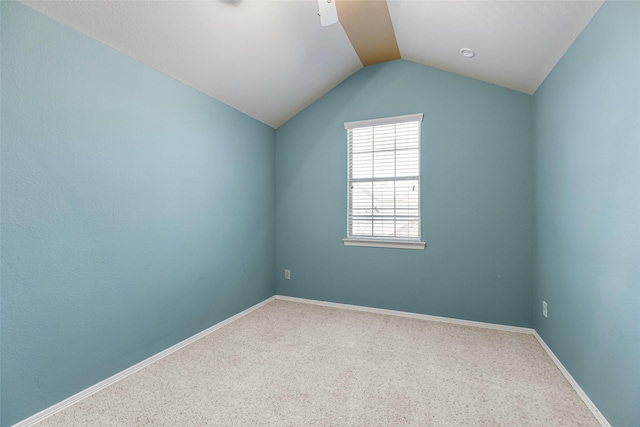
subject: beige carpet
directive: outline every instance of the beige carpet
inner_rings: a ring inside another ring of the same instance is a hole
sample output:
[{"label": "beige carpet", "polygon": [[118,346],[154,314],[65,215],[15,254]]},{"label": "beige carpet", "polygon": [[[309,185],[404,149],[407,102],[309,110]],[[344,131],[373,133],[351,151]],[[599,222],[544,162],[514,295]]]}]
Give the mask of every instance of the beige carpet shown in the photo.
[{"label": "beige carpet", "polygon": [[506,332],[276,300],[185,348],[40,423],[38,427],[51,426],[491,426],[595,426],[599,424],[532,335]]}]

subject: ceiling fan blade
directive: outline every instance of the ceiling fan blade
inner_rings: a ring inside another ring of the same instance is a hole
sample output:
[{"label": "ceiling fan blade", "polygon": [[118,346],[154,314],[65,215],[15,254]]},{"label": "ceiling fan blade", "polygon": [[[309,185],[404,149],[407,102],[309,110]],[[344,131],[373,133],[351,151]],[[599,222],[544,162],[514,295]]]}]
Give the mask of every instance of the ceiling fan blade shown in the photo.
[{"label": "ceiling fan blade", "polygon": [[335,0],[318,0],[319,12],[321,23],[322,26],[327,26],[335,24],[338,20],[338,16],[336,7]]}]

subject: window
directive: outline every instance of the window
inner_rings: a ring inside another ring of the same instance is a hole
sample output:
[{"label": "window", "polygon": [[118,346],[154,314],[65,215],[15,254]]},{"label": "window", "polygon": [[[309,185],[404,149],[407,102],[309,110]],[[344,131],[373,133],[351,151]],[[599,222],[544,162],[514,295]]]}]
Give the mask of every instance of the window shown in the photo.
[{"label": "window", "polygon": [[343,240],[345,245],[422,249],[426,246],[421,240],[420,191],[420,144],[422,113],[410,115],[345,123],[348,139],[348,238]]}]

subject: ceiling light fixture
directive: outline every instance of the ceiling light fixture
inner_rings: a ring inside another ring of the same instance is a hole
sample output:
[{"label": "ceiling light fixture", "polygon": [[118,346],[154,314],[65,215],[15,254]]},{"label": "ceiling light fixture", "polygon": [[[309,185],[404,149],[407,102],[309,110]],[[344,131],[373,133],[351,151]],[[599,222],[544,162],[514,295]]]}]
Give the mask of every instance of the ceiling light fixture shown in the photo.
[{"label": "ceiling light fixture", "polygon": [[323,26],[329,26],[338,22],[338,17],[336,5],[334,0],[318,0],[318,4],[319,8],[318,14],[320,17],[322,27]]},{"label": "ceiling light fixture", "polygon": [[462,48],[460,51],[460,52],[464,57],[471,58],[475,56],[475,52],[471,49],[467,48]]}]

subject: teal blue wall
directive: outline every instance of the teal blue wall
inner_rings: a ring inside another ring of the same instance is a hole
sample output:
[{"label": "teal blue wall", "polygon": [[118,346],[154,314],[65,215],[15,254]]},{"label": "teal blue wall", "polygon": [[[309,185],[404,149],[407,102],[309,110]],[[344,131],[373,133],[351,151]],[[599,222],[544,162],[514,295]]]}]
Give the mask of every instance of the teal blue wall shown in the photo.
[{"label": "teal blue wall", "polygon": [[[363,68],[277,130],[276,166],[276,250],[277,290],[278,294],[519,326],[532,326],[532,142],[531,99],[528,95],[406,61],[396,61]],[[346,235],[347,166],[344,122],[411,113],[424,113],[422,140],[422,236],[427,245],[425,250],[344,247],[342,240]],[[291,280],[283,280],[284,268],[291,269]]]},{"label": "teal blue wall", "polygon": [[[607,1],[534,95],[535,185],[535,328],[614,427],[640,426],[640,58],[637,53],[640,40],[640,2],[621,2]],[[543,299],[548,303],[549,315],[546,319],[540,313]]]},{"label": "teal blue wall", "polygon": [[2,426],[10,425],[150,356],[274,294],[275,134],[274,130],[98,42],[76,32],[20,4],[2,1],[1,128],[2,371]]},{"label": "teal blue wall", "polygon": [[[1,15],[0,286],[1,427],[11,425],[275,293],[279,294],[520,326],[534,326],[614,427],[638,426],[640,393],[640,226],[640,61],[634,53],[640,36],[640,2],[607,2],[533,97],[502,88],[401,60],[364,68],[278,129],[274,130],[154,70],[17,3],[1,1]],[[423,112],[423,250],[343,247],[346,230],[346,138],[344,121]],[[541,300],[549,302],[549,319],[541,318]],[[283,269],[292,269],[292,280],[283,280]]]}]

